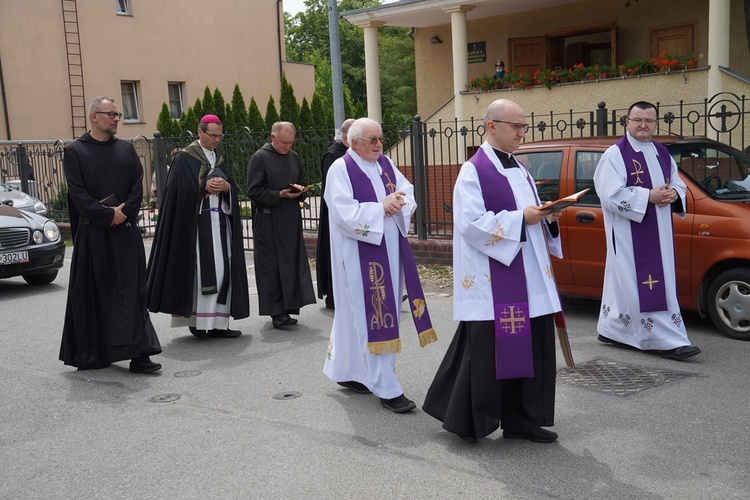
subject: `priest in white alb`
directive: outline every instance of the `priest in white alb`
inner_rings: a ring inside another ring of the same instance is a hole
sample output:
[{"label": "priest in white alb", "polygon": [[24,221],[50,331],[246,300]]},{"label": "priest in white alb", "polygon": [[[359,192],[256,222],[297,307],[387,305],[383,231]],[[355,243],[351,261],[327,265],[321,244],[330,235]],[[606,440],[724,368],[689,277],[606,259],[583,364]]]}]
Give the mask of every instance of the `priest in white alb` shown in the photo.
[{"label": "priest in white alb", "polygon": [[621,347],[652,351],[668,359],[683,360],[700,353],[700,349],[689,342],[677,297],[672,213],[684,218],[686,211],[686,186],[679,175],[677,166],[666,147],[652,140],[657,127],[657,110],[653,104],[641,101],[631,106],[626,117],[626,134],[602,155],[594,175],[594,184],[602,206],[607,245],[607,251],[601,308],[597,327],[599,341]]},{"label": "priest in white alb", "polygon": [[431,324],[413,257],[407,238],[411,215],[416,209],[413,186],[394,166],[391,160],[381,153],[384,140],[379,122],[362,117],[351,125],[348,135],[350,146],[346,154],[333,163],[328,172],[324,197],[328,206],[331,244],[331,266],[336,310],[323,372],[333,381],[360,394],[375,393],[383,407],[396,413],[408,412],[417,406],[405,396],[395,370],[396,354],[402,349],[399,331],[403,286],[405,280],[408,296],[408,313],[415,325],[421,346],[437,339]]},{"label": "priest in white alb", "polygon": [[423,410],[443,423],[443,428],[473,444],[502,427],[504,438],[550,443],[557,439],[557,433],[544,428],[554,425],[556,356],[553,315],[561,310],[549,255],[562,256],[558,222],[561,212],[542,211],[535,184],[527,169],[513,155],[528,129],[524,110],[516,103],[503,98],[489,104],[484,116],[485,141],[475,155],[462,166],[453,193],[454,320],[461,321],[425,398]]}]

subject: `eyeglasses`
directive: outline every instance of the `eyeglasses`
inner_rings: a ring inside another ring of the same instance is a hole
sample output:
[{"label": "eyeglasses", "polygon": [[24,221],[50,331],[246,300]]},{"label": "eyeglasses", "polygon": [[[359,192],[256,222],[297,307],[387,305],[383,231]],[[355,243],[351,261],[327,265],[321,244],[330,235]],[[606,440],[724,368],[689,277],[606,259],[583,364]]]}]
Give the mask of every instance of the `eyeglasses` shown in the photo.
[{"label": "eyeglasses", "polygon": [[121,119],[123,116],[123,114],[118,112],[104,112],[96,111],[95,114],[103,114],[108,116],[109,118],[114,120],[116,118]]},{"label": "eyeglasses", "polygon": [[515,123],[501,120],[494,120],[493,118],[492,122],[499,123],[503,123],[508,124],[512,126],[516,132],[523,130],[524,133],[528,132],[529,128],[528,124]]},{"label": "eyeglasses", "polygon": [[362,138],[359,140],[365,141],[369,141],[371,145],[376,145],[379,141],[382,145],[386,140],[386,138],[382,136],[378,137],[366,138]]},{"label": "eyeglasses", "polygon": [[634,118],[633,118],[628,118],[629,121],[634,123],[638,125],[644,124],[651,125],[657,122],[657,119]]},{"label": "eyeglasses", "polygon": [[208,136],[212,139],[216,140],[220,140],[225,136],[222,134],[217,134],[203,133]]}]

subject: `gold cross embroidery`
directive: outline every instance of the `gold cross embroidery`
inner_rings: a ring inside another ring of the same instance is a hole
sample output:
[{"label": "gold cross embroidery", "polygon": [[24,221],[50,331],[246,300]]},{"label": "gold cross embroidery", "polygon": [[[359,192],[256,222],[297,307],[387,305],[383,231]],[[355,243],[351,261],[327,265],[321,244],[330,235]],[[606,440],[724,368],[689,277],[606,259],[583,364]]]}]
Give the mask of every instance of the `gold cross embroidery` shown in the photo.
[{"label": "gold cross embroidery", "polygon": [[500,321],[503,330],[507,332],[510,331],[510,334],[517,334],[516,327],[519,324],[519,331],[526,319],[521,313],[516,317],[516,312],[521,312],[519,309],[511,305],[502,311]]},{"label": "gold cross embroidery", "polygon": [[389,194],[391,194],[395,192],[396,186],[392,181],[390,178],[389,174],[387,172],[383,171],[383,177],[384,175],[388,182],[385,183],[386,190],[387,190]]},{"label": "gold cross embroidery", "polygon": [[651,275],[650,273],[647,281],[642,282],[642,284],[650,286],[649,287],[649,291],[653,290],[653,285],[659,282],[658,280],[654,280]]},{"label": "gold cross embroidery", "polygon": [[630,173],[631,177],[632,175],[636,175],[636,178],[635,185],[643,184],[643,182],[640,178],[640,174],[644,173],[642,165],[637,160],[633,159],[633,163],[635,167],[635,171]]},{"label": "gold cross embroidery", "polygon": [[553,277],[553,273],[551,267],[552,266],[546,266],[545,269],[545,274],[546,274],[548,278],[552,279]]}]

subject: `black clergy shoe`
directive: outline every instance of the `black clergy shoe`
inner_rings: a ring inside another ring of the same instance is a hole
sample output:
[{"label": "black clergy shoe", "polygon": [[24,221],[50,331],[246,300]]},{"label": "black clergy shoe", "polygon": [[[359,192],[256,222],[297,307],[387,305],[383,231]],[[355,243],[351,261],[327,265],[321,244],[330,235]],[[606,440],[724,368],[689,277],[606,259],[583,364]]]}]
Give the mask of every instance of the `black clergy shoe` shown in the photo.
[{"label": "black clergy shoe", "polygon": [[679,360],[684,360],[688,358],[697,355],[702,351],[696,346],[682,346],[677,348],[669,350],[664,350],[659,353],[661,357],[668,359]]},{"label": "black clergy shoe", "polygon": [[101,369],[106,368],[111,366],[111,363],[106,363],[104,364],[98,364],[84,365],[77,367],[78,371],[82,371],[96,369]]},{"label": "black clergy shoe", "polygon": [[604,343],[610,344],[617,347],[625,349],[635,349],[634,347],[624,343],[605,337],[601,335],[597,335],[597,340]]},{"label": "black clergy shoe", "polygon": [[150,373],[155,372],[161,369],[162,365],[159,363],[155,363],[151,361],[149,356],[142,356],[132,359],[129,368],[130,372],[135,373]]},{"label": "black clergy shoe", "polygon": [[338,382],[338,385],[349,389],[353,391],[358,394],[371,394],[371,392],[364,384],[354,381],[348,381],[344,382]]},{"label": "black clergy shoe", "polygon": [[189,331],[196,337],[200,339],[204,339],[208,338],[208,332],[205,330],[199,330],[194,327],[189,327]]},{"label": "black clergy shoe", "polygon": [[472,444],[476,444],[478,440],[477,439],[475,436],[465,435],[458,435],[461,439],[468,443]]},{"label": "black clergy shoe", "polygon": [[277,329],[293,325],[298,323],[298,319],[292,318],[287,314],[282,314],[280,315],[272,316],[272,322],[273,328]]},{"label": "black clergy shoe", "polygon": [[381,404],[383,407],[395,413],[402,413],[410,411],[416,408],[416,404],[412,401],[407,399],[403,394],[395,398],[389,399],[380,398]]},{"label": "black clergy shoe", "polygon": [[503,437],[509,439],[522,439],[540,443],[551,443],[558,439],[558,434],[554,432],[532,424],[527,421],[525,421],[514,430],[503,430]]},{"label": "black clergy shoe", "polygon": [[242,332],[238,330],[226,329],[227,330],[213,329],[207,332],[207,336],[211,338],[235,338],[241,336]]}]

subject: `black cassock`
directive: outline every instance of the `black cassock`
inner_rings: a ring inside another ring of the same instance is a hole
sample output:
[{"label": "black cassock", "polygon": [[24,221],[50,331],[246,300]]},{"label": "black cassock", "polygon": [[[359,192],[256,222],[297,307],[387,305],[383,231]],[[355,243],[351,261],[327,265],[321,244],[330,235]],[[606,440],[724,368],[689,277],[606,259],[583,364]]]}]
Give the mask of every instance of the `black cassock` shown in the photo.
[{"label": "black cassock", "polygon": [[554,325],[551,314],[531,319],[534,378],[495,380],[495,342],[494,321],[461,321],[425,398],[423,410],[443,423],[443,428],[458,435],[482,438],[494,432],[501,425],[512,429],[517,420],[527,420],[537,426],[550,426],[554,424],[555,380],[556,375]]},{"label": "black cassock", "polygon": [[318,238],[316,252],[316,271],[318,295],[320,299],[326,298],[326,303],[333,304],[333,284],[331,266],[330,235],[328,213],[328,208],[324,198],[326,186],[326,178],[329,168],[335,160],[341,157],[346,153],[347,148],[341,141],[337,141],[330,145],[321,162],[322,186],[320,211],[319,216]]},{"label": "black cassock", "polygon": [[[139,159],[132,145],[114,137],[105,142],[97,141],[85,134],[65,149],[63,164],[69,192],[69,209],[74,238],[74,244],[65,318],[59,358],[67,365],[88,368],[104,367],[113,362],[161,353],[161,347],[146,307],[146,267],[144,246],[137,222],[142,200],[142,184],[143,170]],[[123,212],[128,218],[127,222],[111,227],[114,210],[103,205],[115,206],[124,203]]]},{"label": "black cassock", "polygon": [[[197,252],[196,241],[198,234],[199,217],[210,217],[210,212],[199,212],[205,195],[206,179],[210,166],[199,144],[197,140],[178,153],[171,165],[163,194],[159,194],[161,199],[158,223],[149,260],[148,293],[148,306],[151,312],[160,312],[188,317],[193,314]],[[218,157],[214,167],[231,186],[231,200],[232,214],[228,217],[231,228],[231,277],[230,282],[232,289],[230,315],[235,319],[241,319],[249,316],[249,298],[240,207],[238,199],[239,189],[222,157]],[[223,257],[217,254],[216,259]]]},{"label": "black cassock", "polygon": [[296,153],[290,150],[286,155],[279,154],[270,144],[266,144],[251,157],[247,174],[247,195],[253,202],[252,212],[254,247],[253,251],[260,315],[297,314],[302,306],[316,303],[310,270],[302,233],[302,221],[299,203],[306,198],[305,194],[293,199],[279,197],[279,192],[291,183],[306,185],[300,161]]}]

